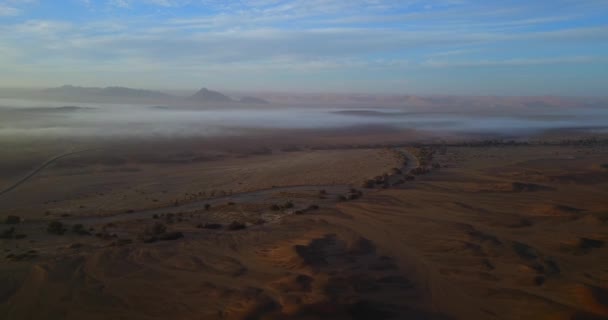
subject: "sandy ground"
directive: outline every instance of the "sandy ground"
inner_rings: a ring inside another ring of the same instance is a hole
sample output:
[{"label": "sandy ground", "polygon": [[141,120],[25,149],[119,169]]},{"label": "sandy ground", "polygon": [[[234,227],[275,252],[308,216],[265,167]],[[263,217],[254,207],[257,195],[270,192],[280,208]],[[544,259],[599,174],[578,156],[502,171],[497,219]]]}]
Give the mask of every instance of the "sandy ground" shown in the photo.
[{"label": "sandy ground", "polygon": [[[224,159],[214,166],[190,168],[187,164],[162,183],[170,191],[205,181],[237,190],[250,190],[273,186],[308,184],[304,187],[270,189],[247,197],[221,196],[209,209],[181,203],[172,210],[155,216],[137,216],[138,207],[131,219],[113,221],[91,218],[81,220],[93,235],[80,235],[68,230],[63,236],[45,233],[46,223],[31,221],[16,225],[16,233],[28,233],[25,239],[1,239],[4,257],[0,261],[0,313],[10,319],[436,319],[600,319],[608,317],[608,252],[604,242],[608,241],[608,176],[606,147],[560,146],[504,146],[500,147],[450,147],[436,151],[431,162],[440,164],[441,168],[396,185],[359,189],[360,180],[384,174],[402,160],[393,151],[377,150],[298,151],[277,155],[258,155],[240,159]],[[70,186],[83,178],[60,175],[62,168],[53,168],[28,187],[47,191],[46,179]],[[154,171],[158,177],[165,177],[163,169],[154,165],[131,174],[144,178]],[[150,241],[151,235],[161,237],[175,231],[184,236],[171,241]],[[247,229],[231,230],[226,227],[233,219],[245,223]],[[138,189],[153,190],[158,187],[144,180],[138,180]],[[167,231],[155,232],[158,222],[166,226]],[[220,229],[209,229],[211,223],[221,224]],[[77,183],[74,190],[88,190]],[[356,182],[355,191],[347,186]]]},{"label": "sandy ground", "polygon": [[[222,156],[198,161],[167,162],[157,159],[152,163],[131,160],[114,164],[101,164],[88,160],[104,158],[106,150],[87,152],[60,159],[6,195],[0,196],[0,211],[6,214],[16,214],[29,219],[49,218],[67,215],[99,215],[173,205],[176,201],[183,203],[223,195],[281,186],[350,184],[358,185],[366,179],[385,172],[399,165],[399,160],[392,151],[384,149],[359,149],[355,150],[320,150],[285,152],[259,155]],[[6,187],[13,182],[5,181]],[[23,170],[23,175],[27,174],[29,170]]]}]

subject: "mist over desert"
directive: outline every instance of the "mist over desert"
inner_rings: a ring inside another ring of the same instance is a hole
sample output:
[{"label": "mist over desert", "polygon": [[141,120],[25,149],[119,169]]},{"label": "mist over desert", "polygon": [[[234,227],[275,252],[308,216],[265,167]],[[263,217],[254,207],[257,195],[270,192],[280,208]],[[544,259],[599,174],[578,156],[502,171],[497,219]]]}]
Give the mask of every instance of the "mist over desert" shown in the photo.
[{"label": "mist over desert", "polygon": [[0,0],[0,320],[163,319],[294,320],[437,320],[608,319],[608,3],[603,0],[574,1],[388,0],[114,0],[44,1]]}]

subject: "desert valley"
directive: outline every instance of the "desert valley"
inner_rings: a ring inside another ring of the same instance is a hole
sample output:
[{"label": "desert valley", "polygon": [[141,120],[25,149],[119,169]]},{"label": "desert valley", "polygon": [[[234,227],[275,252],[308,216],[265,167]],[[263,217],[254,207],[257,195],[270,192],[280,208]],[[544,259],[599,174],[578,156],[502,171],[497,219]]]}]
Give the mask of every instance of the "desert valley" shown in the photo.
[{"label": "desert valley", "polygon": [[608,320],[608,0],[65,0],[0,0],[0,320]]},{"label": "desert valley", "polygon": [[[247,110],[251,105],[234,106],[232,101],[217,102],[215,94],[209,108],[197,109],[187,105],[159,110],[140,104],[122,111],[112,104],[63,107],[15,104],[3,108],[4,126],[0,205],[1,218],[0,311],[7,319],[318,319],[599,319],[607,317],[608,213],[608,138],[602,128],[589,123],[570,127],[559,121],[549,127],[520,129],[516,119],[488,113],[484,121],[507,124],[490,132],[483,128],[459,128],[459,115],[439,111],[422,115],[416,107],[394,106],[382,111],[348,101],[348,109],[339,98],[330,109],[293,107],[302,118],[275,118],[268,126],[258,124],[271,110],[280,115],[276,102],[265,102],[262,111]],[[217,117],[225,127],[188,126],[187,118]],[[423,126],[398,126],[411,118],[430,123],[454,123],[438,130]],[[521,114],[542,119],[543,110],[521,107]],[[221,113],[222,107],[251,113],[248,117]],[[63,127],[78,131],[82,122],[90,124],[78,135],[66,134]],[[159,129],[154,114],[160,112],[169,120]],[[348,125],[337,126],[332,117],[346,117]],[[107,115],[118,121],[100,121]],[[280,122],[297,123],[286,128]],[[509,98],[495,103],[514,103]]]}]

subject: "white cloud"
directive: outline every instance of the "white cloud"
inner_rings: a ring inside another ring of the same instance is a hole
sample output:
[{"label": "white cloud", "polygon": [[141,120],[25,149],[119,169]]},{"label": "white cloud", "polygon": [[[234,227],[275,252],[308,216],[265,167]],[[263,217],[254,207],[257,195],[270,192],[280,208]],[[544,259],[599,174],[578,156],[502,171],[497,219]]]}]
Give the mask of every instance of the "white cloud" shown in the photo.
[{"label": "white cloud", "polygon": [[21,12],[21,10],[17,8],[6,5],[0,3],[0,16],[16,16],[20,14]]}]

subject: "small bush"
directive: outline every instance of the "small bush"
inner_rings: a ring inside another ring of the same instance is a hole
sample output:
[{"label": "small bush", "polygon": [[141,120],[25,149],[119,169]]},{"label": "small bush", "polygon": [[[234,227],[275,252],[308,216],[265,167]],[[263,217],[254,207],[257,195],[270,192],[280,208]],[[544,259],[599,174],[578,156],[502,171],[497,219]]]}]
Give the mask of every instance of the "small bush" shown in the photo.
[{"label": "small bush", "polygon": [[287,201],[284,205],[283,207],[287,209],[295,207],[294,206],[294,205],[291,201]]},{"label": "small bush", "polygon": [[346,201],[347,199],[347,197],[343,195],[339,195],[338,198],[339,201]]},{"label": "small bush", "polygon": [[16,228],[12,227],[6,230],[1,233],[0,234],[0,239],[12,239],[14,235],[15,229]]},{"label": "small bush", "polygon": [[7,216],[4,223],[7,224],[16,224],[20,223],[21,220],[20,217],[12,215],[8,215],[10,216]]},{"label": "small bush", "polygon": [[184,237],[183,233],[181,232],[168,232],[170,233],[165,233],[160,235],[158,238],[161,240],[176,240]]},{"label": "small bush", "polygon": [[211,205],[209,204],[205,204],[204,206],[205,210],[209,210],[211,207]]},{"label": "small bush", "polygon": [[146,234],[154,235],[158,235],[166,232],[167,228],[163,223],[157,222],[156,223],[146,230]]},{"label": "small bush", "polygon": [[243,223],[237,221],[233,221],[232,223],[228,225],[227,229],[232,231],[241,230],[246,228],[246,225]]},{"label": "small bush", "polygon": [[142,240],[143,240],[144,243],[152,243],[158,241],[158,237],[154,236],[144,236]]},{"label": "small bush", "polygon": [[272,204],[270,207],[271,210],[273,211],[277,211],[281,210],[281,207],[280,206],[276,204]]},{"label": "small bush", "polygon": [[155,214],[151,217],[154,219],[159,219],[159,215],[157,214]]},{"label": "small bush", "polygon": [[306,209],[309,211],[318,210],[319,208],[319,206],[317,205],[311,205]]},{"label": "small bush", "polygon": [[202,228],[209,229],[218,229],[222,228],[222,225],[217,223],[207,223],[203,225]]},{"label": "small bush", "polygon": [[52,221],[48,224],[47,228],[47,232],[58,235],[63,235],[67,230],[61,221]]},{"label": "small bush", "polygon": [[79,235],[90,235],[89,230],[88,232],[82,224],[76,224],[72,226],[72,232],[73,232]]},{"label": "small bush", "polygon": [[23,234],[16,234],[15,237],[15,239],[22,239],[27,237],[27,235]]},{"label": "small bush", "polygon": [[361,185],[365,188],[373,188],[376,183],[374,180],[367,180]]}]

